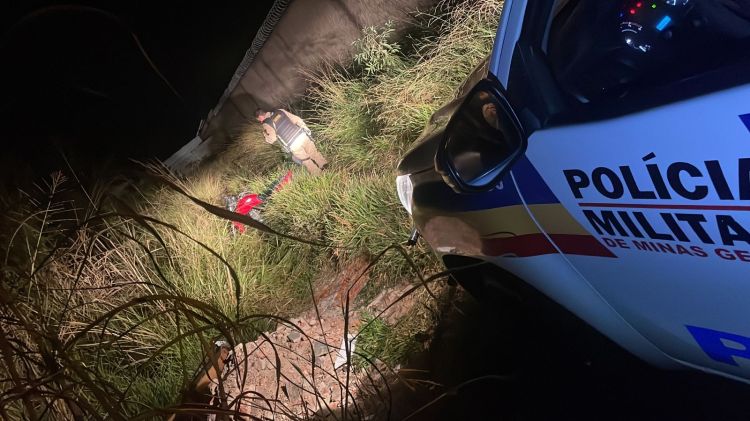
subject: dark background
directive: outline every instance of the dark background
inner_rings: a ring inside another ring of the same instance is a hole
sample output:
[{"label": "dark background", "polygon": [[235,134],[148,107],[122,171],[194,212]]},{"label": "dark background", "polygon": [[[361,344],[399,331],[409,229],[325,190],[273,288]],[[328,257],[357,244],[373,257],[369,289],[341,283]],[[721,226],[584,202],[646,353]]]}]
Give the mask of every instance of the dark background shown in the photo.
[{"label": "dark background", "polygon": [[[750,421],[750,385],[695,370],[665,371],[649,365],[622,349],[566,310],[539,293],[526,294],[521,304],[494,297],[481,304],[465,294],[458,294],[451,307],[442,315],[428,351],[414,356],[402,373],[408,378],[426,380],[413,390],[401,383],[393,384],[391,419],[401,420],[433,401],[410,421],[497,420],[541,420],[704,421]],[[448,392],[438,401],[433,400]]]},{"label": "dark background", "polygon": [[[133,1],[83,2],[75,6],[100,9],[105,13],[67,6],[73,3],[41,1],[0,2],[0,137],[2,141],[2,172],[42,175],[61,166],[61,150],[80,168],[110,162],[121,164],[132,158],[143,160],[155,157],[165,159],[194,137],[200,121],[217,102],[230,80],[274,0],[257,0],[238,2],[159,2],[137,0]],[[151,68],[132,38],[131,31],[137,36],[156,66],[182,96],[178,98]]]}]

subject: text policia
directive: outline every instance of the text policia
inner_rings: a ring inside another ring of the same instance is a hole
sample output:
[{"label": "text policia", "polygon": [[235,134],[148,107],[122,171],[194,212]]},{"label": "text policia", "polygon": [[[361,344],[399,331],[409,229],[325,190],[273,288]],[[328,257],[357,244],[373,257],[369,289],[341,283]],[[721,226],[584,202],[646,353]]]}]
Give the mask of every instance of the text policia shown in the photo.
[{"label": "text policia", "polygon": [[[701,257],[717,256],[723,259],[750,262],[750,161],[750,157],[737,160],[736,172],[728,173],[719,160],[708,160],[700,163],[674,162],[666,166],[648,162],[639,173],[627,165],[616,168],[597,167],[589,172],[578,169],[562,170],[568,184],[590,226],[601,236],[624,237],[631,240],[601,238],[609,247]],[[591,200],[594,196],[615,201],[596,202]],[[642,158],[646,163],[656,157],[651,153]],[[736,201],[747,201],[748,205],[738,205]]]}]

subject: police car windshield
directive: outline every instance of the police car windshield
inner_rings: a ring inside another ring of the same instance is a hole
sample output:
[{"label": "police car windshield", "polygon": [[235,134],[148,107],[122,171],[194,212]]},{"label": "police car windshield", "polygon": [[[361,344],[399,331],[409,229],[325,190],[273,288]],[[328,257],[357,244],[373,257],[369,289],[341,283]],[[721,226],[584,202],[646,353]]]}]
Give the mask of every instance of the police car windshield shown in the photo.
[{"label": "police car windshield", "polygon": [[549,32],[547,53],[555,77],[564,91],[583,103],[628,96],[652,87],[662,87],[721,68],[746,61],[750,55],[750,0],[570,0],[554,17]]}]

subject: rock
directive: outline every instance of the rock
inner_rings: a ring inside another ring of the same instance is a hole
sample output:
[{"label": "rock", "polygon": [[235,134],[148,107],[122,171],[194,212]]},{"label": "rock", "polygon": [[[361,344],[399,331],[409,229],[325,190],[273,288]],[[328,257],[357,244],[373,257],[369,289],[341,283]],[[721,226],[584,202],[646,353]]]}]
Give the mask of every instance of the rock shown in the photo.
[{"label": "rock", "polygon": [[302,334],[298,331],[291,331],[287,336],[287,341],[289,342],[296,343],[302,340]]},{"label": "rock", "polygon": [[332,388],[324,382],[320,382],[317,387],[316,392],[319,397],[324,403],[331,402],[332,396]]},{"label": "rock", "polygon": [[285,386],[286,390],[286,392],[290,401],[295,402],[299,400],[301,396],[301,389],[295,384],[290,382],[286,382]]},{"label": "rock", "polygon": [[330,351],[329,347],[325,344],[317,341],[313,344],[314,353],[316,357],[320,357],[325,355],[329,353]]}]

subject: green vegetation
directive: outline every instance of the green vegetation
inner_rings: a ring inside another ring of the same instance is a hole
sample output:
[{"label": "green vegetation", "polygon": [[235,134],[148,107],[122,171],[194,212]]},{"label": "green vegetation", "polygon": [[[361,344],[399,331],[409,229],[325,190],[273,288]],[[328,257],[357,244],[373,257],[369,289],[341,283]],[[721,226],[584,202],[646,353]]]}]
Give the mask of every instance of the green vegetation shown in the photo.
[{"label": "green vegetation", "polygon": [[[437,321],[437,303],[430,302],[426,293],[422,292],[415,299],[416,304],[402,317],[390,324],[382,318],[366,312],[361,317],[361,328],[357,335],[356,352],[353,358],[353,363],[357,368],[365,369],[369,366],[369,362],[384,362],[389,368],[405,362],[406,357],[422,350],[422,337],[428,334]],[[429,303],[432,305],[425,305],[421,303]]]},{"label": "green vegetation", "polygon": [[367,361],[381,360],[390,366],[394,366],[401,362],[402,356],[418,350],[418,342],[413,338],[396,334],[395,329],[380,318],[375,318],[371,315],[367,315],[361,319],[364,327],[358,337],[357,348],[357,354],[354,359],[354,364],[361,368],[366,368],[368,365]]},{"label": "green vegetation", "polygon": [[[9,219],[0,229],[3,263],[0,296],[0,353],[3,357],[0,416],[9,420],[42,415],[66,419],[79,411],[119,420],[176,403],[215,338],[226,338],[235,343],[250,340],[274,324],[268,314],[290,317],[311,305],[310,289],[357,256],[375,256],[390,245],[403,242],[410,232],[408,217],[399,204],[394,185],[394,167],[437,108],[452,99],[455,88],[489,52],[501,7],[500,0],[478,0],[443,5],[432,13],[417,16],[419,38],[396,40],[394,26],[365,29],[351,68],[330,66],[310,72],[311,86],[300,114],[308,121],[321,151],[332,165],[321,177],[312,177],[285,160],[276,147],[264,143],[258,125],[248,125],[226,152],[185,180],[162,174],[194,197],[221,206],[222,193],[257,192],[291,168],[294,181],[272,197],[264,213],[265,222],[275,230],[325,244],[323,248],[251,230],[243,235],[231,236],[228,221],[208,213],[168,186],[145,192],[131,190],[127,199],[107,199],[105,193],[114,189],[112,185],[89,186],[57,174],[36,190],[2,207]],[[376,319],[362,332],[359,345],[365,354],[394,365],[414,349],[414,335],[425,330],[425,316],[389,326]],[[373,291],[414,277],[414,270],[399,253],[389,252],[375,264],[364,297],[373,296]],[[424,244],[411,253],[423,272],[433,271],[439,266]]]},{"label": "green vegetation", "polygon": [[353,57],[353,63],[365,76],[375,76],[382,73],[395,70],[403,67],[405,63],[401,51],[401,45],[393,41],[395,34],[394,22],[388,21],[382,28],[370,27],[363,29],[361,37],[353,45],[356,52]]}]

